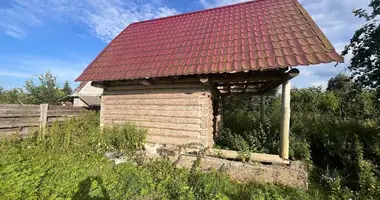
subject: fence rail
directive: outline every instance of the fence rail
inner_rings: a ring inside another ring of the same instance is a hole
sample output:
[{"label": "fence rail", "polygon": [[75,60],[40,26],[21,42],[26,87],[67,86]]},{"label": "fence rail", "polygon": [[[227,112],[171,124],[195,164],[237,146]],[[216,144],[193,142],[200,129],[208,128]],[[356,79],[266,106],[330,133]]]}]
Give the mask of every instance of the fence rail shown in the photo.
[{"label": "fence rail", "polygon": [[27,135],[31,129],[36,128],[42,128],[51,125],[56,121],[64,121],[74,116],[77,116],[86,111],[86,109],[81,107],[61,106],[50,105],[46,104],[36,105],[28,105],[6,104],[0,104],[0,138],[8,136],[14,133],[18,133],[22,135]]}]

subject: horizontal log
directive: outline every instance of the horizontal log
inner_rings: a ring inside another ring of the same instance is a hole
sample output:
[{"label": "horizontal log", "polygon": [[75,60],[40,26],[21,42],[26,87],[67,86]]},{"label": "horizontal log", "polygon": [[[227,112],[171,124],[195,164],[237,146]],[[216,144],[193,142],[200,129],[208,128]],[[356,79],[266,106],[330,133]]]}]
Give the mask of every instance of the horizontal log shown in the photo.
[{"label": "horizontal log", "polygon": [[148,135],[155,136],[169,137],[182,138],[188,138],[197,139],[199,135],[199,133],[198,131],[194,131],[176,130],[160,129],[152,128],[148,128]]},{"label": "horizontal log", "polygon": [[160,144],[177,145],[179,145],[191,143],[199,143],[200,141],[200,139],[196,139],[175,137],[168,137],[151,135],[147,135],[146,141],[149,143],[151,143],[156,144],[154,143]]},{"label": "horizontal log", "polygon": [[[270,163],[285,164],[289,164],[289,161],[285,160],[284,160],[278,155],[269,154],[257,153],[251,153],[250,156],[250,160],[253,161],[263,162]],[[239,157],[239,153],[236,151],[227,150],[217,149],[211,149],[209,153],[209,155],[214,156],[222,156],[231,159],[236,159]]]},{"label": "horizontal log", "polygon": [[200,124],[201,122],[201,118],[194,118],[176,117],[172,117],[152,116],[144,116],[130,115],[120,114],[114,115],[104,114],[102,115],[103,119],[104,119],[112,121],[137,121],[156,122],[163,122],[172,123],[191,124]]},{"label": "horizontal log", "polygon": [[111,91],[136,90],[147,90],[166,89],[196,89],[201,90],[199,89],[203,88],[202,84],[198,83],[187,84],[185,83],[181,83],[179,84],[160,84],[144,85],[140,84],[136,85],[129,85],[113,86],[107,87],[106,91]]},{"label": "horizontal log", "polygon": [[[197,77],[183,77],[175,78],[172,77],[168,78],[161,78],[157,80],[148,79],[153,83],[151,84],[167,84],[186,83],[199,83],[199,78]],[[131,85],[140,84],[141,82],[141,78],[140,80],[136,80],[120,81],[104,82],[104,85],[109,86],[107,87],[118,85]]]},{"label": "horizontal log", "polygon": [[[135,124],[140,127],[145,128],[165,129],[166,130],[174,130],[193,131],[200,131],[200,125],[198,124],[180,124],[170,123],[152,122],[134,121],[130,121],[130,122]],[[108,125],[115,124],[122,124],[126,122],[127,121],[118,121],[108,120],[106,119],[102,121],[104,125],[110,124]]]},{"label": "horizontal log", "polygon": [[172,94],[134,94],[114,95],[106,95],[102,96],[102,101],[113,100],[137,100],[142,99],[140,100],[153,99],[196,99],[204,97],[207,98],[207,92],[203,93],[199,92],[201,93],[185,94],[178,94],[180,93]]},{"label": "horizontal log", "polygon": [[145,99],[128,99],[124,100],[120,99],[110,100],[108,99],[103,101],[103,105],[161,105],[186,106],[192,106],[201,105],[201,101],[199,101],[199,98],[189,99],[169,99],[171,98],[165,99],[149,99],[143,98]]},{"label": "horizontal log", "polygon": [[[122,110],[116,111],[118,110],[113,111],[107,110],[104,111],[102,110],[101,114],[105,116],[110,115],[123,115],[123,114],[127,115],[146,116],[155,116],[174,117],[181,117],[198,118],[202,117],[200,111],[185,111],[187,112],[181,111],[167,111],[163,110],[159,111],[155,110]],[[105,119],[107,118],[102,118]]]},{"label": "horizontal log", "polygon": [[198,94],[198,95],[202,93],[203,92],[202,89],[153,89],[151,90],[133,90],[127,91],[123,90],[113,91],[104,91],[104,94],[107,95],[114,95],[141,94],[190,94],[194,95]]},{"label": "horizontal log", "polygon": [[177,106],[157,105],[109,105],[105,104],[102,108],[102,111],[110,111],[129,110],[156,110],[161,111],[159,110],[172,111],[197,111],[201,109],[201,107],[199,106]]}]

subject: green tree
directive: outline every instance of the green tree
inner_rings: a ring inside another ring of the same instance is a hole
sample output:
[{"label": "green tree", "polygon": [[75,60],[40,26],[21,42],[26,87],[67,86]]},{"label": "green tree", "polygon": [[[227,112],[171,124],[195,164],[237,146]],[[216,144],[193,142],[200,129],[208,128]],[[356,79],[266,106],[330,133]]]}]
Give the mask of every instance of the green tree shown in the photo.
[{"label": "green tree", "polygon": [[5,90],[1,88],[0,89],[0,103],[3,104],[13,104],[28,103],[27,98],[27,96],[22,89],[18,88],[15,88],[11,90]]},{"label": "green tree", "polygon": [[364,9],[358,9],[353,11],[354,15],[362,19],[366,19],[366,23],[359,29],[355,33],[352,38],[350,42],[342,53],[343,56],[349,54],[347,53],[352,52],[353,56],[348,67],[352,72],[352,76],[358,85],[363,88],[371,88],[375,89],[380,90],[380,26],[379,22],[380,12],[380,0],[371,0],[369,7],[372,12],[370,13]]},{"label": "green tree", "polygon": [[65,96],[66,95],[70,95],[72,93],[72,89],[68,81],[65,81],[64,86],[62,90]]},{"label": "green tree", "polygon": [[328,81],[327,91],[337,91],[346,92],[350,90],[352,86],[352,85],[351,81],[349,77],[343,74],[338,74],[336,77],[332,78]]},{"label": "green tree", "polygon": [[43,104],[41,103],[57,104],[59,99],[63,97],[65,95],[63,91],[59,89],[56,79],[58,79],[56,77],[52,75],[50,71],[43,75],[40,75],[38,78],[40,83],[39,85],[35,85],[33,79],[31,79],[27,81],[26,82],[25,88],[28,94],[29,98],[29,102],[32,104]]}]

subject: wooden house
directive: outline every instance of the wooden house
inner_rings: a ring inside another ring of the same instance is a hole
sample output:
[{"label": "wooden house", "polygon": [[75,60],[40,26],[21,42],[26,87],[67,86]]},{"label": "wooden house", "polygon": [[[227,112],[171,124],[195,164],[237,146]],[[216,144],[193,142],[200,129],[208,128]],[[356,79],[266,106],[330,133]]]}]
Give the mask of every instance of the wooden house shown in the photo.
[{"label": "wooden house", "polygon": [[336,53],[334,48],[306,11],[297,0],[258,0],[238,4],[130,24],[114,39],[108,45],[83,72],[76,81],[92,81],[92,85],[105,89],[101,99],[101,125],[130,121],[148,129],[147,141],[153,143],[178,145],[193,142],[201,143],[206,146],[213,146],[213,136],[218,132],[220,121],[220,100],[226,96],[243,94],[264,95],[282,84],[282,110],[281,147],[280,158],[288,160],[290,112],[290,81],[300,72],[294,67],[342,61],[342,57]]}]

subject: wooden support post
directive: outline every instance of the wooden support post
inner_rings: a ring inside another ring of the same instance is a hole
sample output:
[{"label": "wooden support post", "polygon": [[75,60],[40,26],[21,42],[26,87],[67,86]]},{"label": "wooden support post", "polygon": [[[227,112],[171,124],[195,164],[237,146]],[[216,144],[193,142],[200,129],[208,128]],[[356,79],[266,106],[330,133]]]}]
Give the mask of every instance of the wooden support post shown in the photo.
[{"label": "wooden support post", "polygon": [[48,115],[47,116],[48,110],[48,104],[40,104],[40,127],[41,129],[45,129],[46,128]]},{"label": "wooden support post", "polygon": [[264,122],[265,116],[265,100],[263,95],[261,95],[260,98],[260,118],[261,122]]},{"label": "wooden support post", "polygon": [[215,118],[215,135],[216,137],[220,136],[220,134],[223,128],[223,109],[222,98],[218,100],[217,103],[218,104],[216,109]]},{"label": "wooden support post", "polygon": [[288,160],[289,156],[289,139],[290,119],[290,92],[291,86],[289,81],[288,81],[282,84],[282,114],[281,125],[280,146],[280,157],[285,160]]}]

